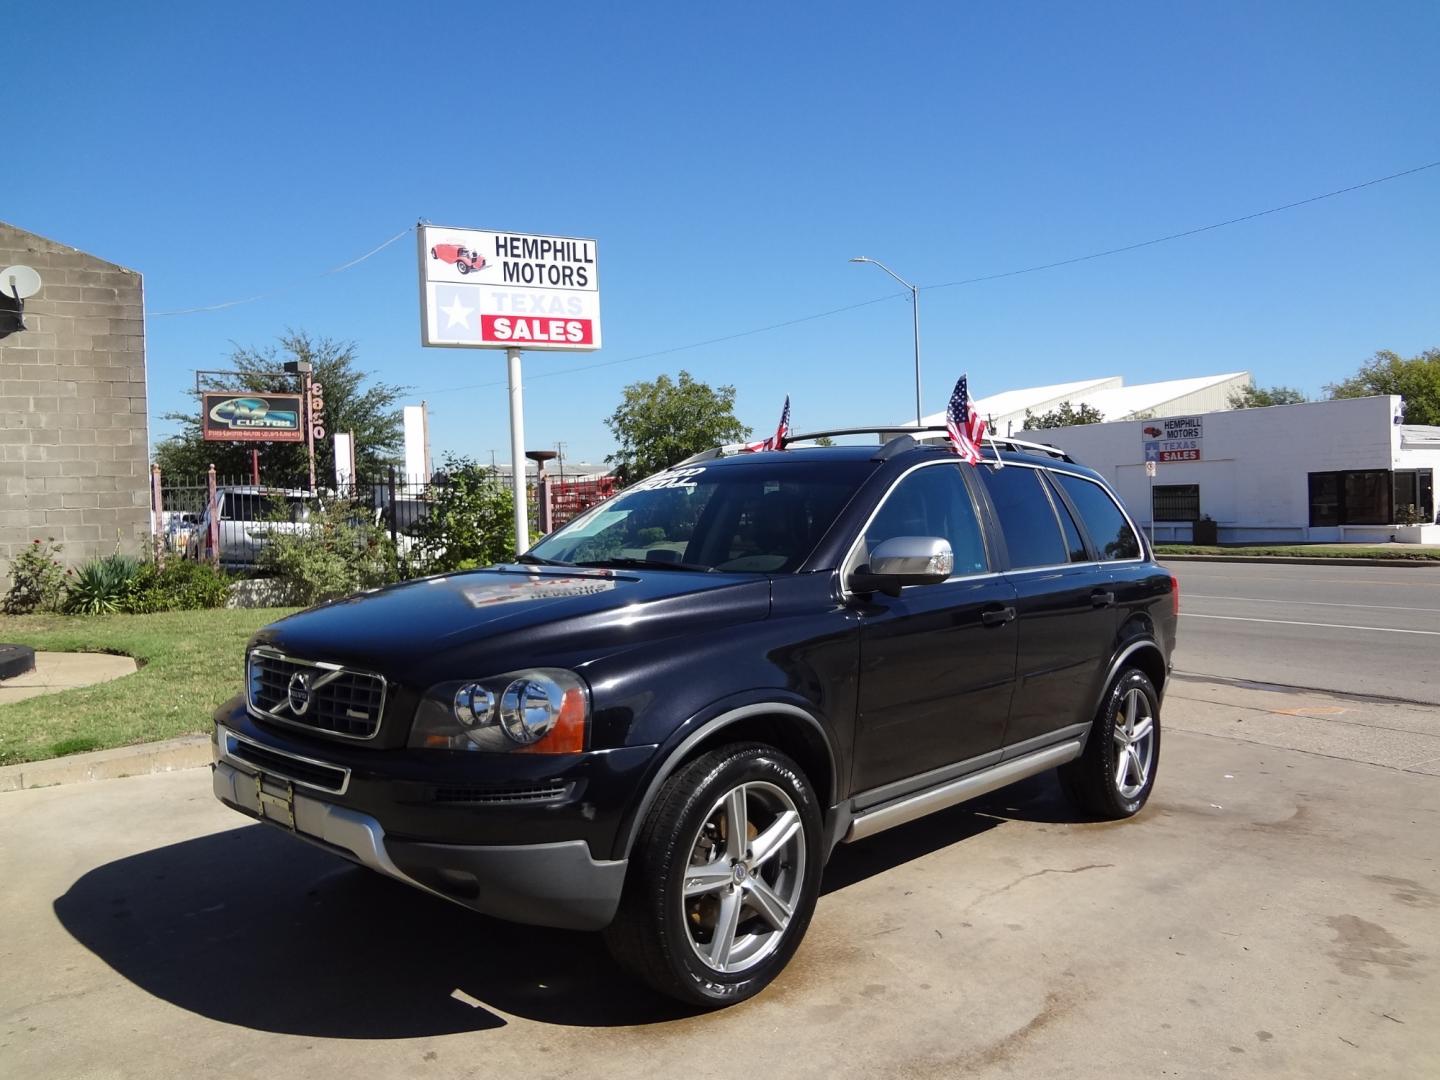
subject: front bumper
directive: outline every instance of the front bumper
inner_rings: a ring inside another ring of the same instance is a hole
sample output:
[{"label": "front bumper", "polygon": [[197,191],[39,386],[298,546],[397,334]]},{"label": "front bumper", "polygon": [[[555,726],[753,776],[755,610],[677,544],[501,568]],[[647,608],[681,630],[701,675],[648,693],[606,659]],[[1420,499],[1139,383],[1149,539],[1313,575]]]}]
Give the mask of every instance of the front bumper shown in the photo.
[{"label": "front bumper", "polygon": [[[292,778],[261,776],[259,769],[230,755],[238,737],[221,725],[216,732],[213,790],[217,798],[232,808],[395,879],[484,914],[511,921],[578,930],[601,930],[613,918],[624,882],[627,860],[595,860],[582,839],[535,844],[477,845],[426,842],[389,837],[376,817],[326,799],[328,792]],[[334,796],[343,796],[350,782],[348,769]],[[298,758],[291,774],[305,775],[305,759]]]}]

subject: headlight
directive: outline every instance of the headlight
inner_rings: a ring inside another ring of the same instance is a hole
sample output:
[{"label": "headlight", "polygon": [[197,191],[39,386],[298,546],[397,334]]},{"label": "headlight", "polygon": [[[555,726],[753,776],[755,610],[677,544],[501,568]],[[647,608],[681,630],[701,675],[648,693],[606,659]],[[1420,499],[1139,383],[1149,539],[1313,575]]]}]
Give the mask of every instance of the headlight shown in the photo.
[{"label": "headlight", "polygon": [[429,690],[419,705],[408,743],[413,748],[544,753],[575,753],[585,750],[590,705],[587,687],[578,674],[562,669],[531,669],[471,682],[441,684]]}]

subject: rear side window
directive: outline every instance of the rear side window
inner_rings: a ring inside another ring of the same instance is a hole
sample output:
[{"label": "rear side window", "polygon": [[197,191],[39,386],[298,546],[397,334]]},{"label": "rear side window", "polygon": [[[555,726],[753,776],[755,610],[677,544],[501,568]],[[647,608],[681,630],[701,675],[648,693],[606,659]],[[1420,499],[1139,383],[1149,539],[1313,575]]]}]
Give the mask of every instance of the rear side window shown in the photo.
[{"label": "rear side window", "polygon": [[1052,504],[1037,472],[1030,468],[1019,466],[995,467],[982,464],[979,469],[996,510],[1006,542],[1012,569],[1066,564],[1069,557]]},{"label": "rear side window", "polygon": [[984,572],[988,566],[982,535],[969,492],[956,463],[921,467],[905,477],[891,492],[865,533],[867,554],[883,541],[900,536],[937,537],[949,540],[954,556],[954,574],[960,575]]},{"label": "rear side window", "polygon": [[1133,528],[1111,495],[1097,483],[1068,474],[1056,473],[1055,478],[1076,506],[1093,542],[1104,560],[1117,560],[1140,558],[1141,546]]},{"label": "rear side window", "polygon": [[[1055,497],[1053,501],[1062,529],[1071,562],[1089,562],[1089,555],[1073,516],[1062,498]],[[1051,495],[1055,494],[1052,488]]]}]

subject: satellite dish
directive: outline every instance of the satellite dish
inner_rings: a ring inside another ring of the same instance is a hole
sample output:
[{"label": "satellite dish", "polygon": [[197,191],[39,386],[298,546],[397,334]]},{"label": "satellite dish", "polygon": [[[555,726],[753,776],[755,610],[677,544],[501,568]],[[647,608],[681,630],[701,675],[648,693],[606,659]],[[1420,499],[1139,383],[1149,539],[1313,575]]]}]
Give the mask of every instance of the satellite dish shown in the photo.
[{"label": "satellite dish", "polygon": [[42,280],[39,274],[29,266],[21,265],[13,265],[0,271],[0,293],[23,300],[37,293],[41,288]]}]

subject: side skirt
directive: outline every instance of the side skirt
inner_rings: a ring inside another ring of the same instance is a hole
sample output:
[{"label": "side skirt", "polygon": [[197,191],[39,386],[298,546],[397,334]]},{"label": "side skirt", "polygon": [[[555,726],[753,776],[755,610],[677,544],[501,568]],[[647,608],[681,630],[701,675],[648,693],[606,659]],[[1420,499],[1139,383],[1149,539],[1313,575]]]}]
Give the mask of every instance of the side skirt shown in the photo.
[{"label": "side skirt", "polygon": [[1063,742],[992,765],[949,782],[944,783],[854,814],[840,841],[853,842],[991,792],[1075,759],[1082,753],[1090,724],[1086,724],[1084,732]]}]

